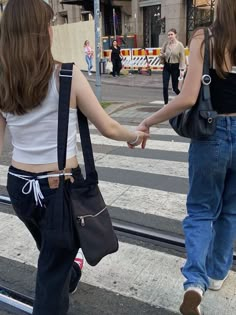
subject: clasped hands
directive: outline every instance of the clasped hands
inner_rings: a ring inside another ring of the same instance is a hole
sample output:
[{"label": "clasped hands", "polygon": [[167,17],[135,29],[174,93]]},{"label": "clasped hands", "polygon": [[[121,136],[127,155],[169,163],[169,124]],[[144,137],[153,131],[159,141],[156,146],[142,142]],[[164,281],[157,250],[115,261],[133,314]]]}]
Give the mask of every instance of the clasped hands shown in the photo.
[{"label": "clasped hands", "polygon": [[145,123],[144,121],[139,124],[139,125],[136,129],[137,138],[132,142],[127,142],[128,147],[132,149],[134,149],[134,147],[141,145],[141,147],[143,150],[146,146],[147,141],[150,136],[149,128]]}]

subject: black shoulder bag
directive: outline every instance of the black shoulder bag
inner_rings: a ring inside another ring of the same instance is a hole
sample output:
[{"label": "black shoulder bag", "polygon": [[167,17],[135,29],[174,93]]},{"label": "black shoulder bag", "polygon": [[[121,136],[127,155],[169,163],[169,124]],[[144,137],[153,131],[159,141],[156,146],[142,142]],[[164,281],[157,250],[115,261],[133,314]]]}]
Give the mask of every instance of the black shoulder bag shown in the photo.
[{"label": "black shoulder bag", "polygon": [[[76,232],[83,252],[86,260],[90,265],[95,266],[104,256],[118,251],[118,240],[113,228],[110,216],[98,186],[98,176],[95,167],[93,154],[87,118],[82,113],[79,109],[77,110],[81,143],[85,165],[86,177],[80,185],[71,185],[69,201],[67,203],[68,209],[72,214]],[[63,64],[60,73],[60,88],[59,99],[58,122],[58,162],[59,170],[64,170],[66,161],[66,154],[68,127],[70,95],[73,63]],[[63,190],[64,181],[63,176],[60,176],[60,186]]]},{"label": "black shoulder bag", "polygon": [[205,48],[202,80],[200,89],[197,101],[195,105],[189,109],[169,120],[170,124],[177,134],[183,137],[194,139],[199,139],[205,137],[211,136],[215,133],[216,125],[216,120],[217,112],[213,110],[211,101],[210,90],[209,86],[211,82],[211,78],[209,74],[209,68],[210,64],[209,55],[209,34],[208,29],[204,29],[205,41]]}]

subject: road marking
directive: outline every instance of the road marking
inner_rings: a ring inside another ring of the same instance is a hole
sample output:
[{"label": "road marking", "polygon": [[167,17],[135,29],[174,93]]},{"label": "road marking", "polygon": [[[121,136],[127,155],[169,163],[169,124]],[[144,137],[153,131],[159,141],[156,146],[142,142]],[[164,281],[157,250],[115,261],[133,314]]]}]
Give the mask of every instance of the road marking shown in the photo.
[{"label": "road marking", "polygon": [[[151,135],[164,135],[175,136],[181,139],[176,133],[174,130],[168,127],[167,128],[165,127],[157,128],[159,127],[151,127]],[[135,130],[137,126],[127,125],[122,125],[126,128],[130,130]],[[94,125],[89,125],[89,128],[92,130],[96,130],[98,134],[100,134],[99,132]]]},{"label": "road marking", "polygon": [[[188,152],[189,147],[189,143],[175,142],[173,141],[175,140],[169,141],[150,140],[152,139],[148,140],[146,148],[152,150],[172,151],[173,152]],[[92,144],[101,145],[108,145],[116,147],[127,147],[127,145],[125,142],[121,142],[109,139],[102,136],[101,135],[91,134],[91,140]],[[77,137],[77,142],[81,142],[78,134]]]},{"label": "road marking", "polygon": [[156,101],[149,102],[149,104],[155,104],[164,105],[164,101],[163,100],[161,101],[158,100]]},{"label": "road marking", "polygon": [[[184,279],[180,272],[180,270],[184,263],[184,259],[176,256],[154,250],[131,244],[120,242],[119,252],[106,257],[95,267],[91,267],[86,263],[83,269],[82,281],[87,284],[113,292],[125,296],[130,297],[157,307],[161,307],[173,312],[178,312],[178,308],[182,300],[183,292],[182,284]],[[1,256],[10,260],[14,260],[29,266],[37,267],[38,252],[32,237],[29,234],[21,221],[12,215],[0,213],[0,228],[1,250]],[[230,275],[221,290],[217,294],[216,300],[216,293],[208,291],[204,296],[202,304],[205,314],[219,314],[230,315],[235,313],[236,305],[236,301],[233,288],[234,284],[235,272],[230,271]],[[9,230],[13,232],[9,236]]]},{"label": "road marking", "polygon": [[185,218],[186,214],[186,195],[154,189],[153,189],[131,185],[119,184],[104,181],[100,181],[99,185],[105,201],[106,201],[107,205],[141,213],[146,214],[159,216],[164,218],[168,218],[174,220],[181,221]]},{"label": "road marking", "polygon": [[[138,212],[146,214],[157,215],[162,217],[180,221],[183,220],[186,215],[186,209],[185,205],[186,201],[186,197],[184,194],[180,194],[167,191],[164,191],[153,188],[153,189],[132,185],[128,185],[115,183],[104,181],[99,181],[99,185],[105,201],[108,206],[111,206]],[[6,176],[8,167],[4,166],[0,166],[0,185],[6,186]]]},{"label": "road marking", "polygon": [[[171,176],[175,176],[183,178],[188,178],[188,163],[184,162],[180,162],[164,160],[142,158],[130,156],[116,155],[112,154],[94,153],[94,158],[96,162],[96,167],[103,167],[117,169],[121,169],[146,173],[162,175]],[[78,160],[83,162],[83,155],[81,151],[78,155]]]},{"label": "road marking", "polygon": [[[155,100],[151,102],[148,103],[151,104],[155,104],[164,105],[164,100]],[[171,100],[175,98],[177,96],[169,96],[169,100]]]}]

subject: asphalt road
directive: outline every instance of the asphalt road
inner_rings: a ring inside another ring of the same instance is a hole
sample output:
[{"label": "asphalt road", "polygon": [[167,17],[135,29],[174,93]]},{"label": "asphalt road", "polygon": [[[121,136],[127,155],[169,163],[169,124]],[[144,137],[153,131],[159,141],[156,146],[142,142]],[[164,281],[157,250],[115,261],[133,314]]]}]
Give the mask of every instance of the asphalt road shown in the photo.
[{"label": "asphalt road", "polygon": [[[144,87],[126,86],[116,85],[106,84],[102,84],[101,89],[102,100],[105,101],[124,101],[139,102],[148,103],[155,100],[162,98],[162,91],[159,89]],[[91,86],[95,92],[95,82],[90,82]]]}]

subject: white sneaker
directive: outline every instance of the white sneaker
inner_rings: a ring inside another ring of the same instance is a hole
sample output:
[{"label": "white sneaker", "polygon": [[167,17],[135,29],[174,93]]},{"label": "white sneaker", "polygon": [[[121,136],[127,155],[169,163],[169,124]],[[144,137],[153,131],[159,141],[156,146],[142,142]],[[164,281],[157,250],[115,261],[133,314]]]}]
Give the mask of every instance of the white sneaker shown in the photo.
[{"label": "white sneaker", "polygon": [[186,315],[202,315],[200,307],[200,304],[202,300],[203,292],[200,288],[196,287],[189,287],[185,292],[182,304],[181,303],[180,310],[181,314]]},{"label": "white sneaker", "polygon": [[228,278],[229,274],[227,274],[225,278],[222,280],[216,280],[209,277],[208,276],[209,281],[209,285],[208,289],[215,291],[217,291],[221,289],[225,280]]},{"label": "white sneaker", "polygon": [[93,74],[90,72],[87,74],[90,76]]},{"label": "white sneaker", "polygon": [[80,270],[82,270],[84,265],[84,256],[82,250],[83,249],[79,249],[75,259],[74,262],[78,264],[80,268]]}]

